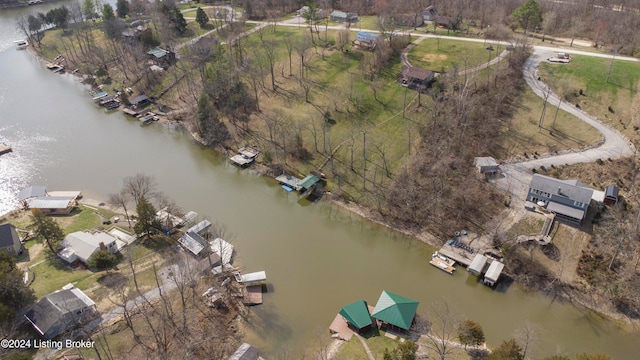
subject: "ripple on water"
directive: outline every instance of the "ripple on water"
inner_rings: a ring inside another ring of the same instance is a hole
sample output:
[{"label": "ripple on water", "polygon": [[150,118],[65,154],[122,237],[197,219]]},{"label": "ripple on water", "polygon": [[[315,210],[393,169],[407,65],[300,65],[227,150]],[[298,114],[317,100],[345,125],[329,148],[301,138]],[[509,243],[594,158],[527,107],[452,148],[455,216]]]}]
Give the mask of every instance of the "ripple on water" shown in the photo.
[{"label": "ripple on water", "polygon": [[[19,130],[14,133],[6,137],[0,135],[0,141],[11,145],[14,151],[0,157],[0,215],[4,214],[19,207],[18,195],[19,191],[28,186],[33,185],[39,185],[31,183],[35,180],[40,180],[37,176],[41,166],[49,166],[53,164],[53,159],[45,149],[44,144],[57,140],[49,136],[38,134],[29,135]],[[0,134],[11,133],[12,129],[6,128],[0,128]]]}]

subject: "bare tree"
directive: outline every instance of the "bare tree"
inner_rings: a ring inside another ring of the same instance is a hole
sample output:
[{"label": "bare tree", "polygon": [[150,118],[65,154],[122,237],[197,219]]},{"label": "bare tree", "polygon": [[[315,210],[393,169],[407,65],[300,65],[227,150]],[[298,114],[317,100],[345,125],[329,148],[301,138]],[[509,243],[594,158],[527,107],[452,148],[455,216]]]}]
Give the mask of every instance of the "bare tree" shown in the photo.
[{"label": "bare tree", "polygon": [[151,199],[157,197],[157,182],[154,177],[144,174],[138,173],[138,174],[124,178],[123,183],[123,188],[131,197],[137,205],[140,198],[144,196],[147,199]]},{"label": "bare tree", "polygon": [[112,193],[108,195],[108,203],[115,206],[120,207],[124,210],[127,221],[130,229],[131,227],[131,221],[128,213],[127,206],[130,203],[131,199],[130,193],[124,188],[121,188],[118,193]]},{"label": "bare tree", "polygon": [[540,340],[542,329],[537,325],[530,322],[526,320],[522,327],[516,330],[515,337],[516,341],[522,346],[523,351],[522,355],[526,359],[527,353],[530,349],[535,349],[537,344]]},{"label": "bare tree", "polygon": [[443,298],[442,301],[432,304],[431,331],[426,335],[429,340],[427,346],[433,350],[434,350],[441,360],[445,360],[447,356],[451,354],[454,349],[453,342],[457,336],[457,330],[461,320],[458,315],[456,310],[452,308],[449,301]]}]

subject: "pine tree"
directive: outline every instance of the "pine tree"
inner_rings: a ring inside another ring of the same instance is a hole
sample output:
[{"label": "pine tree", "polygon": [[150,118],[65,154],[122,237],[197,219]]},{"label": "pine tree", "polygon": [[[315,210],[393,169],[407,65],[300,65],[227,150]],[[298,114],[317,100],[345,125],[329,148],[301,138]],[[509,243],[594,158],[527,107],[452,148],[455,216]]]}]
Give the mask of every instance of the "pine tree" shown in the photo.
[{"label": "pine tree", "polygon": [[94,268],[98,270],[110,269],[116,265],[118,261],[117,257],[113,254],[107,250],[102,249],[93,253],[89,258],[86,265],[90,268]]},{"label": "pine tree", "polygon": [[129,4],[127,0],[117,0],[116,7],[117,13],[119,18],[123,18],[124,19],[129,12]]},{"label": "pine tree", "polygon": [[539,4],[534,0],[527,0],[524,4],[517,8],[513,13],[513,18],[515,18],[523,29],[525,34],[529,28],[535,28],[542,23],[542,10]]},{"label": "pine tree", "polygon": [[63,231],[55,220],[46,216],[40,209],[33,209],[31,217],[31,226],[36,236],[40,237],[45,240],[52,254],[56,254],[59,246],[64,237]]},{"label": "pine tree", "polygon": [[152,235],[150,234],[161,227],[156,217],[156,210],[154,206],[147,200],[142,196],[139,200],[136,209],[138,216],[138,220],[134,226],[134,230],[138,236],[146,235],[148,238]]},{"label": "pine tree", "polygon": [[197,10],[196,17],[195,21],[199,24],[200,28],[205,28],[205,27],[210,20],[206,13],[203,9],[199,7]]}]

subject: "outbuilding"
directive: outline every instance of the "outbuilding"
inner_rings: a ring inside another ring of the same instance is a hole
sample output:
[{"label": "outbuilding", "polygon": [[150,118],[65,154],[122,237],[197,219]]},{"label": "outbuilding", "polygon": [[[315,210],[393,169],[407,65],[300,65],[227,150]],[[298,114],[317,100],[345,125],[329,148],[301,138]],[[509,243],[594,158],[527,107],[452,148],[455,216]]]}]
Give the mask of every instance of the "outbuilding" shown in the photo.
[{"label": "outbuilding", "polygon": [[467,269],[470,273],[477,275],[481,275],[485,268],[487,263],[488,259],[485,255],[480,254],[476,254],[471,264]]},{"label": "outbuilding", "polygon": [[618,198],[619,188],[615,185],[610,185],[605,188],[605,192],[604,203],[608,205],[613,205],[617,204],[618,200]]},{"label": "outbuilding", "polygon": [[485,285],[493,287],[498,281],[504,267],[504,264],[498,261],[493,261],[489,267],[485,275],[484,280]]}]

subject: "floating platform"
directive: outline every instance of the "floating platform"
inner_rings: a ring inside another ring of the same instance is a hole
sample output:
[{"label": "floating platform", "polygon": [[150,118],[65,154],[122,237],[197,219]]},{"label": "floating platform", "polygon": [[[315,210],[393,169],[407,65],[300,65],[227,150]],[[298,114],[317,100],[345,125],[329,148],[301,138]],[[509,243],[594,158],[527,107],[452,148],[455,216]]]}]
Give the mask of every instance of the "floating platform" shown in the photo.
[{"label": "floating platform", "polygon": [[285,185],[290,188],[294,190],[299,191],[300,187],[300,184],[302,180],[293,176],[289,175],[281,175],[277,177],[276,176],[276,181],[278,181],[281,185]]},{"label": "floating platform", "polygon": [[237,154],[229,158],[231,162],[241,167],[246,167],[252,163],[254,162],[254,158],[248,158],[240,154]]},{"label": "floating platform", "polygon": [[262,285],[256,285],[252,286],[248,286],[243,289],[243,303],[246,305],[258,305],[263,303]]},{"label": "floating platform", "polygon": [[441,270],[446,272],[450,274],[453,274],[455,270],[455,261],[440,254],[436,251],[432,256],[430,264]]},{"label": "floating platform", "polygon": [[12,147],[9,145],[1,144],[0,142],[0,155],[7,153],[12,152]]}]

